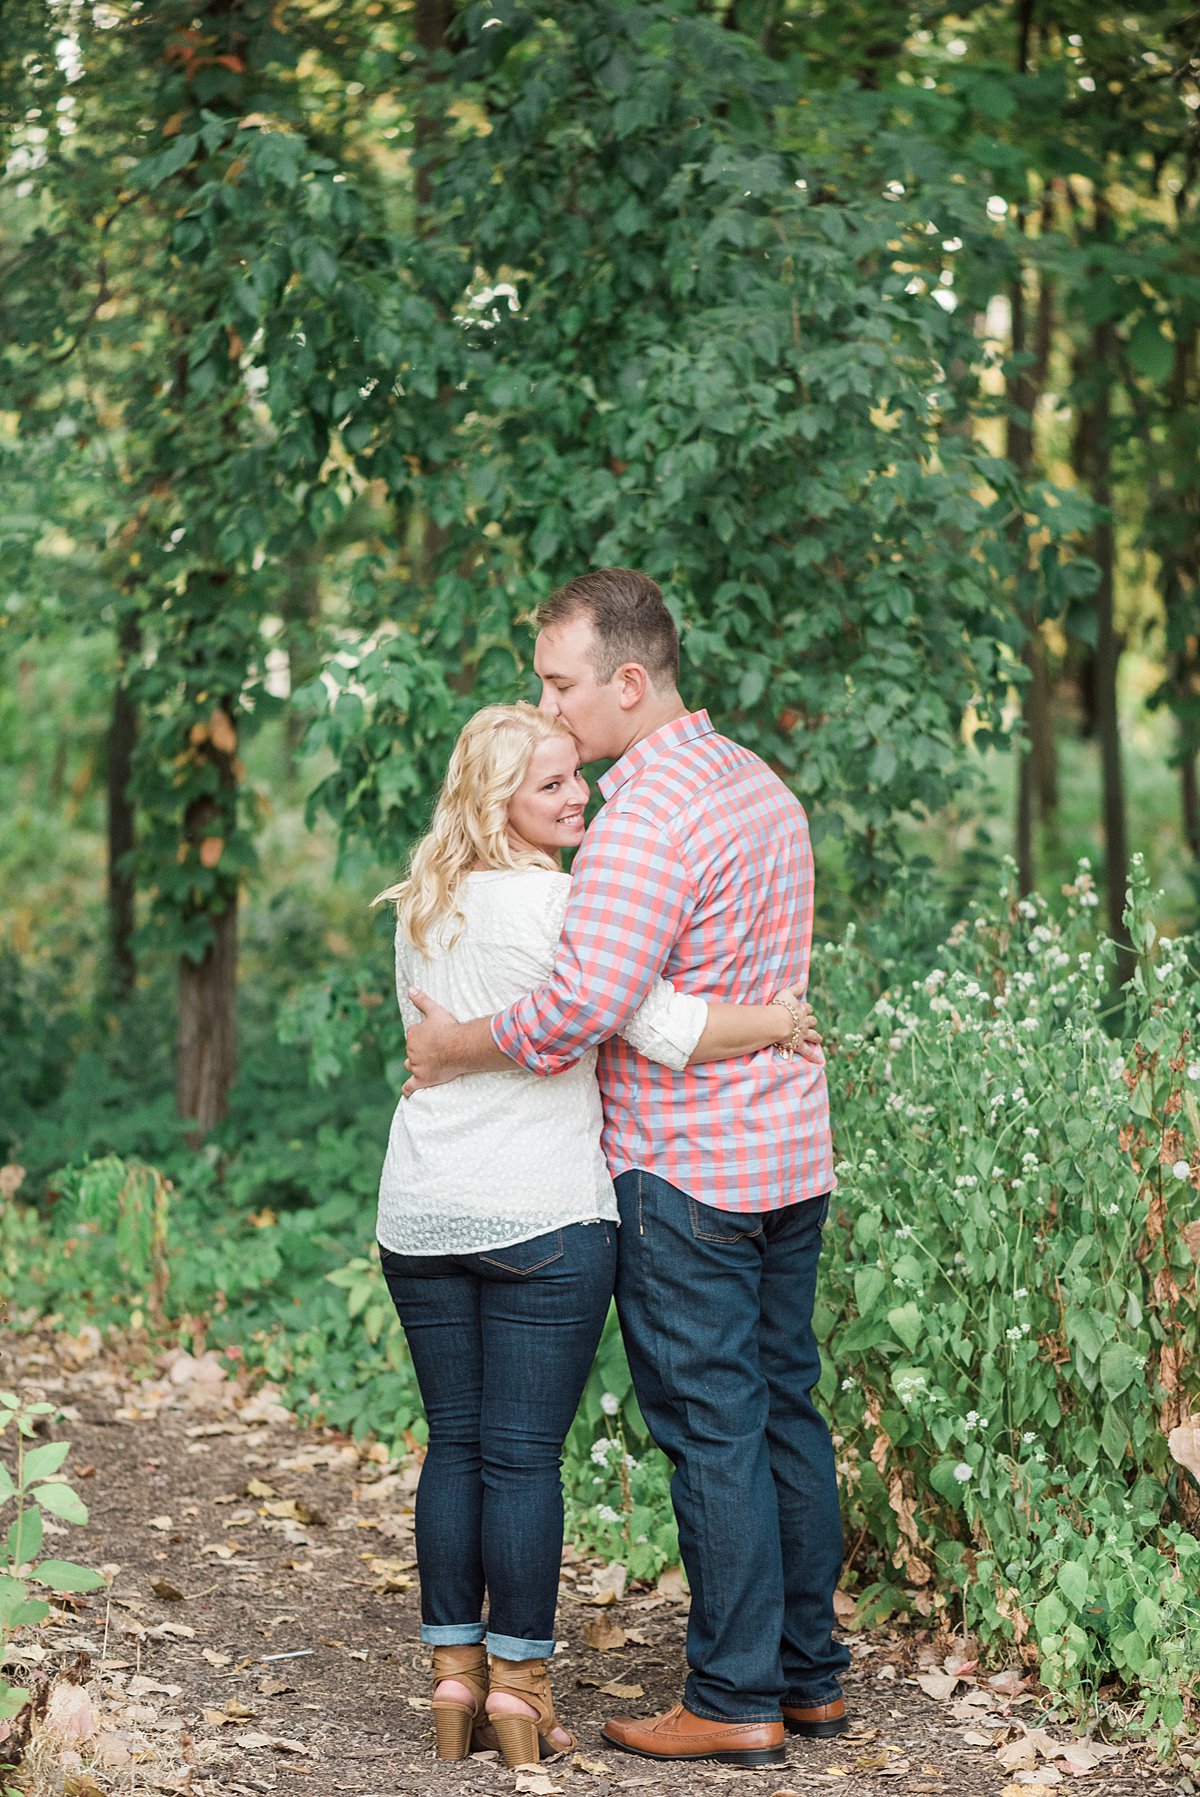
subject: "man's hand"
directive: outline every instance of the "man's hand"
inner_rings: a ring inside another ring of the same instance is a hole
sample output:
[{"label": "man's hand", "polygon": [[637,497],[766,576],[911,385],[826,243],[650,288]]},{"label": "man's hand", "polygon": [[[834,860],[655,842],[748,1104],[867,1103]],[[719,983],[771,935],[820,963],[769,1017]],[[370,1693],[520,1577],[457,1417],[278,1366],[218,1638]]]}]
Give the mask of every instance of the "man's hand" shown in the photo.
[{"label": "man's hand", "polygon": [[458,1035],[462,1027],[449,1011],[419,989],[409,988],[409,999],[423,1015],[424,1021],[412,1027],[406,1035],[406,1062],[410,1075],[402,1090],[402,1097],[452,1080],[469,1070],[457,1062],[455,1054]]}]

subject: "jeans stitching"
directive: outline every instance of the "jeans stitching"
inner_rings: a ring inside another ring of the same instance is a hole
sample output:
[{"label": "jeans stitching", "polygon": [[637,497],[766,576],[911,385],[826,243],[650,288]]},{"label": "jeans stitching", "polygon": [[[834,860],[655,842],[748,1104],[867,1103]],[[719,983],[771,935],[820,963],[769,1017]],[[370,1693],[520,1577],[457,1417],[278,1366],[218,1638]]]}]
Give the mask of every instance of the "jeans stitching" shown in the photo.
[{"label": "jeans stitching", "polygon": [[494,1255],[481,1254],[480,1259],[485,1262],[507,1272],[520,1276],[524,1276],[537,1271],[563,1257],[562,1230],[555,1231],[558,1242],[557,1250],[547,1255],[541,1260],[526,1267],[513,1266]]},{"label": "jeans stitching", "polygon": [[743,1239],[751,1239],[763,1233],[763,1226],[761,1221],[756,1229],[721,1234],[701,1229],[698,1225],[701,1220],[697,1207],[697,1201],[689,1195],[688,1200],[690,1228],[695,1239],[717,1245],[732,1245]]}]

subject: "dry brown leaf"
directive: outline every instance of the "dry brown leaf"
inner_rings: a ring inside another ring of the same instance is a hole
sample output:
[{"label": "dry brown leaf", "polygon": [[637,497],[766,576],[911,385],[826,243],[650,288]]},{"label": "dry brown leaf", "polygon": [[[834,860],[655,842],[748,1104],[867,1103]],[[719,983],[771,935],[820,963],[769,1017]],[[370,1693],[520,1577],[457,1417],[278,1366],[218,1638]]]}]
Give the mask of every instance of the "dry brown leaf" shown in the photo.
[{"label": "dry brown leaf", "polygon": [[1173,1458],[1200,1484],[1200,1417],[1191,1416],[1168,1432],[1168,1447]]},{"label": "dry brown leaf", "polygon": [[232,1656],[207,1647],[202,1650],[202,1656],[206,1662],[215,1668],[222,1668],[231,1664]]},{"label": "dry brown leaf", "polygon": [[127,1689],[128,1695],[135,1697],[154,1694],[162,1694],[173,1698],[181,1695],[182,1687],[175,1684],[165,1684],[138,1673],[129,1683]]},{"label": "dry brown leaf", "polygon": [[168,1515],[161,1515],[147,1520],[146,1527],[162,1532],[170,1532],[175,1526],[172,1518]]},{"label": "dry brown leaf", "polygon": [[151,1591],[163,1601],[174,1602],[184,1601],[184,1593],[167,1579],[157,1576],[149,1581]]},{"label": "dry brown leaf", "polygon": [[639,1683],[623,1683],[613,1680],[602,1684],[597,1687],[601,1694],[624,1700],[638,1700],[644,1695],[644,1687]]},{"label": "dry brown leaf", "polygon": [[940,1702],[947,1702],[953,1694],[959,1681],[957,1675],[946,1672],[929,1671],[917,1675],[916,1682],[927,1695]]},{"label": "dry brown leaf", "polygon": [[536,1770],[528,1771],[517,1769],[515,1773],[515,1791],[526,1797],[554,1797],[564,1788],[554,1782],[548,1774]]},{"label": "dry brown leaf", "polygon": [[1002,1787],[1001,1797],[1051,1797],[1052,1786],[1045,1783],[1018,1783],[1014,1780]]},{"label": "dry brown leaf", "polygon": [[238,1698],[230,1698],[225,1703],[224,1710],[227,1715],[236,1720],[253,1719],[257,1713],[254,1709],[244,1704]]},{"label": "dry brown leaf", "polygon": [[572,1761],[573,1768],[588,1774],[597,1775],[608,1775],[612,1770],[605,1762],[589,1760],[580,1754],[576,1754]]},{"label": "dry brown leaf", "polygon": [[227,1714],[223,1711],[210,1708],[203,1708],[201,1712],[203,1721],[209,1726],[218,1728],[235,1724],[237,1718]]},{"label": "dry brown leaf", "polygon": [[911,1762],[906,1758],[889,1758],[886,1764],[878,1769],[878,1776],[887,1777],[896,1777],[906,1775],[911,1770]]},{"label": "dry brown leaf", "polygon": [[237,1744],[249,1750],[267,1747],[277,1750],[301,1754],[310,1754],[312,1750],[303,1743],[283,1737],[274,1736],[258,1731],[249,1731],[233,1737]]},{"label": "dry brown leaf", "polygon": [[268,1483],[254,1476],[249,1480],[245,1489],[246,1496],[262,1499],[274,1499],[278,1497],[277,1490]]},{"label": "dry brown leaf", "polygon": [[656,1587],[658,1593],[673,1601],[686,1601],[688,1593],[682,1567],[677,1566],[665,1569],[658,1579]]},{"label": "dry brown leaf", "polygon": [[269,1697],[295,1691],[297,1686],[285,1680],[268,1676],[262,1679],[256,1687],[259,1694]]},{"label": "dry brown leaf", "polygon": [[603,1652],[621,1649],[626,1645],[628,1638],[625,1629],[613,1619],[607,1616],[586,1619],[584,1630],[584,1640],[589,1647],[598,1652]]},{"label": "dry brown leaf", "polygon": [[844,1626],[850,1624],[854,1617],[857,1607],[856,1601],[850,1594],[839,1589],[834,1594],[834,1610],[836,1622]]}]

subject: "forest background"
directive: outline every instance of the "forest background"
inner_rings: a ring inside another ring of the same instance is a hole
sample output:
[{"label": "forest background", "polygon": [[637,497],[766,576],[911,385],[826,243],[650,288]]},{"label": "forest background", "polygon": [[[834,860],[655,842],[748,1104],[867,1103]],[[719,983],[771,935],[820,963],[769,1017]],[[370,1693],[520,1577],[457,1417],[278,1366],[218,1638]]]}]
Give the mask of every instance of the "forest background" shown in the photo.
[{"label": "forest background", "polygon": [[[0,852],[0,1290],[12,1312],[217,1341],[262,1366],[303,1412],[413,1448],[423,1428],[404,1349],[369,1257],[375,1181],[404,1060],[385,925],[367,909],[423,826],[455,730],[474,707],[534,692],[528,612],[556,583],[592,565],[639,565],[659,579],[684,631],[685,696],[775,765],[809,808],[820,871],[814,989],[830,1044],[845,1252],[827,1272],[820,1310],[860,1622],[909,1608],[1025,1651],[1064,1702],[1169,1740],[1193,1720],[1200,1628],[1194,1403],[1200,1152],[1191,942],[1200,871],[1200,409],[1200,19],[1186,8],[1024,0],[974,6],[572,0],[570,5],[7,0],[0,26],[0,748],[7,774]],[[662,1462],[647,1446],[611,1327],[573,1436],[567,1474],[575,1533],[650,1578],[675,1556]]]}]

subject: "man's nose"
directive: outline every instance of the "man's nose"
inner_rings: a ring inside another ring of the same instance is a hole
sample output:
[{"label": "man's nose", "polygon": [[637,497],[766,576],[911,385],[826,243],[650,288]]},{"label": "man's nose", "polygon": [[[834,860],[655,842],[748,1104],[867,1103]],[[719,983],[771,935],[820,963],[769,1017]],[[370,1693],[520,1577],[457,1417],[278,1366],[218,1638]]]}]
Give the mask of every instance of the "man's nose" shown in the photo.
[{"label": "man's nose", "polygon": [[550,688],[543,686],[538,705],[538,709],[551,715],[558,715],[558,709],[556,701],[556,696]]}]

